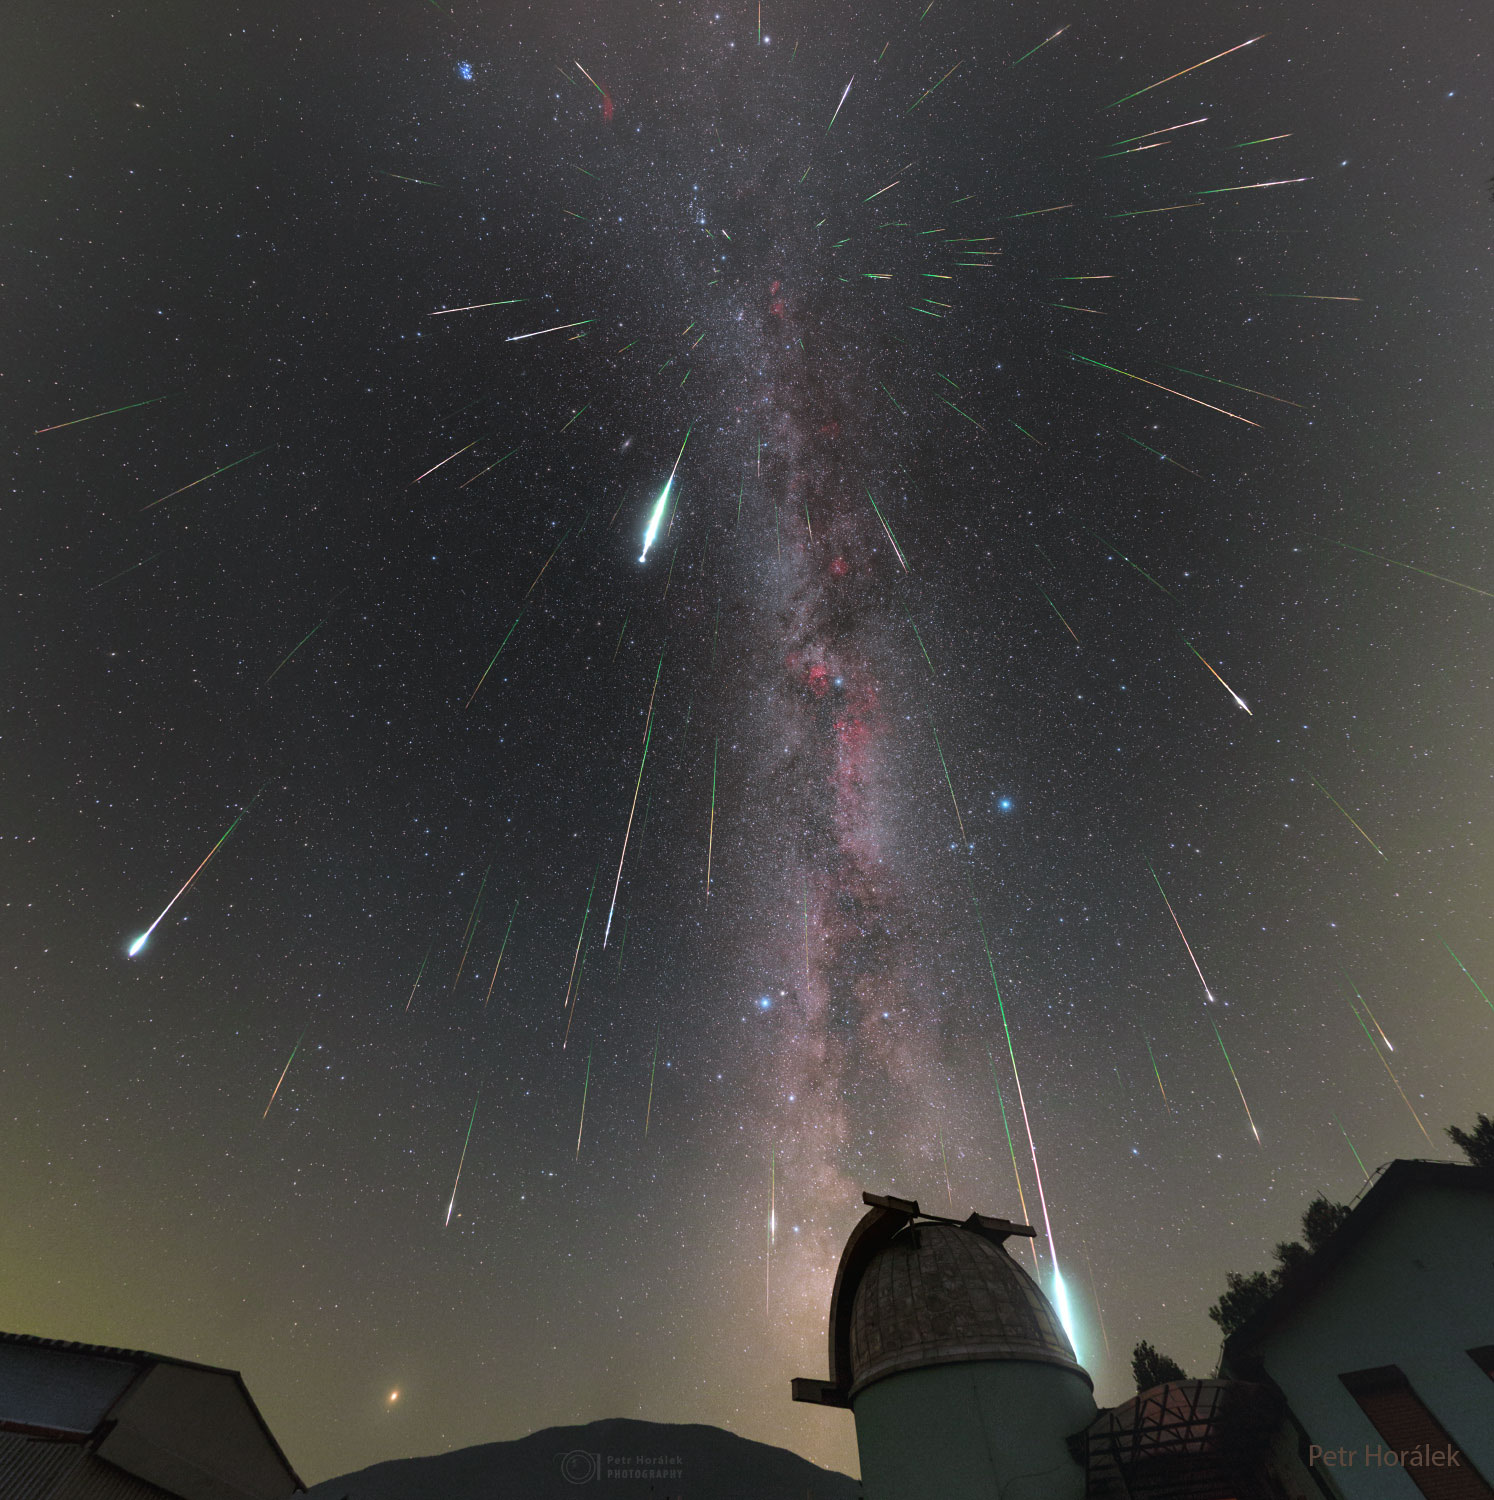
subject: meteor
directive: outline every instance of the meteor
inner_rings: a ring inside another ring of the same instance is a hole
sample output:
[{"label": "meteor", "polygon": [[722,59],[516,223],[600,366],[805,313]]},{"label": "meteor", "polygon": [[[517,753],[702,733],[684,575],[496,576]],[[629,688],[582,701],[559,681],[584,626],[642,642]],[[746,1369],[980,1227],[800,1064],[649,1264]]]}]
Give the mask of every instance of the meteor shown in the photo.
[{"label": "meteor", "polygon": [[304,1030],[295,1045],[281,1074],[278,1079],[265,1110],[262,1119],[266,1118],[282,1083],[288,1072],[305,1034]]},{"label": "meteor", "polygon": [[1314,785],[1325,795],[1369,844],[1383,860],[1388,861],[1388,857],[1380,847],[1327,789],[1313,777],[1309,776]]},{"label": "meteor", "polygon": [[1249,1122],[1253,1134],[1259,1147],[1262,1143],[1240,1083],[1223,1042],[1217,1026],[1210,1016],[1210,1023],[1223,1054],[1232,1079],[1235,1083]]},{"label": "meteor", "polygon": [[1202,973],[1201,969],[1173,908],[1149,859],[1144,856],[1149,871],[1161,895],[1203,987],[1208,1002],[1213,1003],[1215,999]]},{"label": "meteor", "polygon": [[169,395],[152,398],[82,417],[73,419],[35,430],[33,435],[38,435],[94,420],[106,416],[160,402],[169,399]]},{"label": "meteor", "polygon": [[502,942],[488,990],[483,1003],[485,1010],[491,995],[506,948],[519,905],[520,898],[516,898]]},{"label": "meteor", "polygon": [[1015,1057],[1014,1047],[1001,994],[995,972],[994,963],[979,907],[971,880],[970,891],[996,997],[1017,1091],[1020,1109],[1028,1139],[1053,1275],[1053,1287],[1058,1305],[1057,1310],[1072,1343],[1073,1341],[1066,1289],[1061,1279],[1035,1144]]},{"label": "meteor", "polygon": [[1070,26],[1065,25],[1024,54],[1013,61],[1009,66],[1015,66],[1062,35]]},{"label": "meteor", "polygon": [[1143,1032],[1143,1041],[1159,1087],[1166,1111],[1171,1117],[1171,1110],[1154,1056],[1149,1041]]},{"label": "meteor", "polygon": [[827,135],[833,125],[847,97],[854,82],[854,74],[846,86],[839,102],[836,107],[826,131]]},{"label": "meteor", "polygon": [[619,862],[619,866],[604,934],[602,948],[606,947],[614,914],[619,887],[638,796],[651,742],[651,732],[653,709],[662,668],[663,654],[661,650],[646,717],[644,741],[639,771]]},{"label": "meteor", "polygon": [[578,1162],[584,1128],[584,1119],[587,1096],[589,1092],[589,1081],[592,1059],[592,1050],[589,1048],[584,1082],[575,1158]]},{"label": "meteor", "polygon": [[479,913],[491,865],[484,873],[464,935],[464,945],[458,970],[451,988],[455,991],[465,964],[479,921]]},{"label": "meteor", "polygon": [[580,327],[595,321],[595,319],[586,319],[564,325],[555,325],[548,328],[506,338],[505,342],[519,341],[555,331],[561,331],[571,328]]},{"label": "meteor", "polygon": [[140,508],[140,513],[155,507],[196,486],[269,451],[269,446],[239,458],[179,488]]},{"label": "meteor", "polygon": [[1445,948],[1468,980],[1491,1007],[1494,1008],[1494,1002],[1474,978],[1458,956],[1445,941],[1439,938]]},{"label": "meteor", "polygon": [[449,1227],[461,1174],[475,1121],[481,1090],[479,1086],[469,1122],[469,1127],[460,1159],[452,1194],[448,1206],[445,1219],[445,1226]]},{"label": "meteor", "polygon": [[1424,1137],[1431,1145],[1431,1139],[1421,1119],[1389,1065],[1388,1061],[1380,1051],[1359,1013],[1358,1009],[1351,1000],[1350,1007],[1354,1012],[1356,1020],[1365,1034],[1375,1054],[1380,1060],[1398,1093],[1407,1107]]},{"label": "meteor", "polygon": [[406,1012],[410,1009],[414,996],[425,971],[433,946],[433,942],[428,948],[413,984],[407,1003]]},{"label": "meteor", "polygon": [[1156,82],[1112,102],[1107,108],[1112,108],[1144,93],[1161,86],[1221,58],[1243,49],[1263,39],[1266,33],[1246,41]]},{"label": "meteor", "polygon": [[1258,428],[1260,424],[1218,407],[1116,367],[1067,351],[1073,359],[1086,364],[1113,372],[1160,390],[1219,413],[1246,424]]},{"label": "meteor", "polygon": [[1377,1020],[1351,978],[1344,970],[1344,977],[1353,991],[1360,1005],[1364,1010],[1388,1050],[1394,1052],[1394,1048]]},{"label": "meteor", "polygon": [[646,1110],[644,1137],[647,1138],[651,1114],[651,1108],[654,1089],[658,1051],[662,1028],[656,1032],[656,1041],[651,1064],[649,1092]]},{"label": "meteor", "polygon": [[968,840],[948,769],[936,729],[931,720],[930,724],[941,765],[951,797],[961,835],[962,842],[968,844]]},{"label": "meteor", "polygon": [[1189,649],[1221,684],[1231,696],[1237,705],[1249,715],[1254,716],[1244,700],[1235,692],[1215,669],[1184,636],[1184,642]]},{"label": "meteor", "polygon": [[1330,1116],[1338,1126],[1357,1162],[1367,1182],[1370,1180],[1370,1176],[1352,1141],[1342,1123],[1337,1116],[1331,1114]]},{"label": "meteor", "polygon": [[[1477,588],[1472,585],[1437,574],[1411,564],[1384,556],[1351,544],[1335,541],[1335,545],[1385,563],[1412,571],[1435,580],[1445,582],[1487,598],[1494,598],[1494,593]],[[1335,539],[1324,538],[1331,541]]]},{"label": "meteor", "polygon": [[199,865],[192,873],[147,929],[133,940],[126,951],[132,959],[141,952],[156,929],[175,904],[186,892],[207,864],[232,834],[242,819],[252,807],[260,794],[257,792],[247,807],[236,817]]},{"label": "meteor", "polygon": [[527,302],[532,299],[524,298],[515,298],[441,309],[434,311],[427,315],[433,316],[446,315],[453,313],[489,308],[494,306],[511,305]]},{"label": "meteor", "polygon": [[711,887],[711,863],[713,847],[717,784],[717,764],[719,748],[719,736],[713,746],[713,758],[710,821],[708,840],[708,855],[706,877],[706,899],[709,899]]},{"label": "meteor", "polygon": [[1200,118],[1172,126],[1147,132],[1134,137],[1126,138],[1111,144],[1119,146],[1146,139],[1154,135],[1164,134],[1206,122],[1209,117],[1198,117]]},{"label": "meteor", "polygon": [[905,573],[911,571],[892,531],[870,491],[868,490],[868,497],[900,564],[903,566]]},{"label": "meteor", "polygon": [[430,474],[435,472],[453,459],[474,446],[478,440],[474,440],[453,453],[430,468],[412,481],[412,485],[418,483]]},{"label": "meteor", "polygon": [[[988,1046],[988,1058],[1003,1123],[1004,1130],[1014,1171],[1014,1176],[1017,1186],[1023,1222],[1027,1221],[1029,1217],[1013,1140],[1001,1090],[995,1068],[993,1053]],[[1029,1239],[1029,1248],[1032,1253],[1035,1271],[1040,1270],[1034,1240]]]},{"label": "meteor", "polygon": [[649,550],[655,541],[667,510],[675,476],[686,445],[693,429],[692,423],[687,431],[669,477],[657,499],[645,535],[639,560],[640,564],[645,561]]}]

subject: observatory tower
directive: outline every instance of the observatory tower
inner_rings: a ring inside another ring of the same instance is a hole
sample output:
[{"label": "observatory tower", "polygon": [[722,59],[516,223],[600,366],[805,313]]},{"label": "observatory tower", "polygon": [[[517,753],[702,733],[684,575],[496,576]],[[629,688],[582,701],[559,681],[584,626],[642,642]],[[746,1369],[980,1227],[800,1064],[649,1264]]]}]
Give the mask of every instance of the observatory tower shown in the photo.
[{"label": "observatory tower", "polygon": [[830,1379],[794,1379],[793,1399],[853,1409],[866,1500],[1085,1500],[1084,1434],[1097,1415],[1091,1385],[1045,1295],[1003,1246],[1008,1236],[1034,1236],[1032,1228],[976,1213],[964,1222],[922,1214],[916,1202],[866,1193],[869,1210],[852,1233],[840,1258],[830,1312]]}]

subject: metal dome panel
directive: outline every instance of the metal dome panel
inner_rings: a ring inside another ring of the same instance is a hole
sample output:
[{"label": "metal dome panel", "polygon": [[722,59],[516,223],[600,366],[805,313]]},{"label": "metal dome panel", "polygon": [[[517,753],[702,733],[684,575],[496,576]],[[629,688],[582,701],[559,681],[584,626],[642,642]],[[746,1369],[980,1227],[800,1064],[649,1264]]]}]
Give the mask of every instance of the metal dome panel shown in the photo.
[{"label": "metal dome panel", "polygon": [[1062,1328],[1040,1289],[1000,1244],[959,1224],[922,1222],[908,1225],[875,1253],[856,1288],[850,1322],[851,1396],[891,1374],[932,1365],[967,1361],[1024,1360],[1058,1364],[1074,1370],[1088,1381]]}]

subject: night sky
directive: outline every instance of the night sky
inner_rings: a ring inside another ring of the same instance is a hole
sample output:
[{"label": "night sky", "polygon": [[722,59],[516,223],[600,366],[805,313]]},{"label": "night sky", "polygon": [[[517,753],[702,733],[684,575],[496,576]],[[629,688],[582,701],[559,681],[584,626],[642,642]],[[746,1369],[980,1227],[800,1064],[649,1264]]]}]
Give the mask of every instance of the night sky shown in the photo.
[{"label": "night sky", "polygon": [[1494,1103],[1490,649],[1493,645],[1489,72],[1494,16],[1484,4],[1087,3],[1053,11],[983,0],[772,0],[751,2],[157,4],[12,7],[1,52],[6,457],[0,717],[0,1328],[151,1349],[238,1367],[304,1477],[606,1415],[713,1422],[854,1470],[851,1418],[789,1403],[789,1377],[821,1374],[832,1269],[866,1188],[1035,1222],[1043,1285],[1059,1266],[1099,1398],[1121,1399],[1139,1336],[1208,1374],[1224,1272],[1262,1267],[1317,1192],[1344,1201],[1389,1157],[1448,1154],[1442,1128]]}]

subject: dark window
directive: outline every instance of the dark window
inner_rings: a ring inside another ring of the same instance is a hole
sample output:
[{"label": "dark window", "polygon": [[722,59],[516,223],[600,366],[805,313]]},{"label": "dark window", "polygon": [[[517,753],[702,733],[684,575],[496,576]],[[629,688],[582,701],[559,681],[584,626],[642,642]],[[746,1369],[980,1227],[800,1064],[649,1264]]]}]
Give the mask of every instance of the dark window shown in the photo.
[{"label": "dark window", "polygon": [[1494,1345],[1467,1350],[1469,1355],[1480,1369],[1493,1380],[1494,1378]]},{"label": "dark window", "polygon": [[1388,1366],[1343,1374],[1339,1377],[1384,1442],[1384,1454],[1377,1454],[1378,1445],[1366,1445],[1365,1467],[1399,1467],[1428,1500],[1494,1500],[1494,1492],[1456,1443],[1419,1398],[1398,1366]]}]

